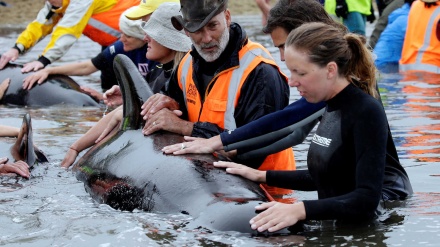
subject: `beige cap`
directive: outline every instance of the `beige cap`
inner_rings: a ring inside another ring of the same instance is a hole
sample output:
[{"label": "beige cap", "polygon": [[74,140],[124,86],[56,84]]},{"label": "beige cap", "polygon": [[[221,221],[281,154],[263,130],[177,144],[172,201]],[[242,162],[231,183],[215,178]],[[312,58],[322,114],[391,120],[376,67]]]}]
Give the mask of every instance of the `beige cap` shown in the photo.
[{"label": "beige cap", "polygon": [[152,13],[153,12],[157,9],[159,5],[163,3],[168,2],[180,3],[180,1],[178,0],[141,0],[140,4],[124,15],[129,19],[134,20],[140,19],[145,16]]}]

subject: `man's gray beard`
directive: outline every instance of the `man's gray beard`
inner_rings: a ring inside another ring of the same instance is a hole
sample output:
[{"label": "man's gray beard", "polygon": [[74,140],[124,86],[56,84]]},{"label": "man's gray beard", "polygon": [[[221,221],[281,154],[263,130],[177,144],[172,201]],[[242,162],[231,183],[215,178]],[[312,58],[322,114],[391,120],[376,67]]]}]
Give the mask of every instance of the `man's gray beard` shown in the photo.
[{"label": "man's gray beard", "polygon": [[[199,45],[195,44],[194,40],[191,38],[193,44],[199,54],[204,60],[208,62],[212,62],[219,58],[221,54],[226,48],[227,45],[229,41],[229,28],[226,27],[220,38],[220,42],[214,41],[208,44],[203,45]],[[208,47],[213,45],[211,44],[213,44],[217,45],[218,49],[214,52],[205,52],[202,50],[202,46],[206,46]]]}]

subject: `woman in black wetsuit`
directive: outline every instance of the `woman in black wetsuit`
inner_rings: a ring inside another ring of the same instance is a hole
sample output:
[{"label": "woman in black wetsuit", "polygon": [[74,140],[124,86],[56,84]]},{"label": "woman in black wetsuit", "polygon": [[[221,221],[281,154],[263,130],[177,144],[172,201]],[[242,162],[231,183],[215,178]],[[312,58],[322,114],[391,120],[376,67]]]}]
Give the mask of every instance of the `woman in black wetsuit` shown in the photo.
[{"label": "woman in black wetsuit", "polygon": [[250,220],[251,227],[256,230],[273,232],[296,223],[300,220],[310,219],[319,220],[332,219],[356,221],[374,218],[376,210],[380,201],[403,199],[412,194],[412,188],[405,171],[398,161],[396,153],[389,154],[389,146],[394,145],[390,139],[388,123],[384,109],[380,102],[376,88],[375,69],[371,53],[357,34],[347,34],[331,26],[321,23],[309,23],[303,25],[289,34],[285,47],[286,64],[291,73],[289,84],[297,88],[302,96],[309,102],[314,103],[325,101],[327,106],[309,148],[307,162],[308,170],[285,171],[259,171],[239,164],[228,162],[217,162],[214,166],[227,168],[228,173],[237,174],[252,180],[274,186],[298,190],[317,191],[319,200],[307,200],[293,204],[286,204],[275,202],[266,203],[258,206],[256,210],[266,210]]}]

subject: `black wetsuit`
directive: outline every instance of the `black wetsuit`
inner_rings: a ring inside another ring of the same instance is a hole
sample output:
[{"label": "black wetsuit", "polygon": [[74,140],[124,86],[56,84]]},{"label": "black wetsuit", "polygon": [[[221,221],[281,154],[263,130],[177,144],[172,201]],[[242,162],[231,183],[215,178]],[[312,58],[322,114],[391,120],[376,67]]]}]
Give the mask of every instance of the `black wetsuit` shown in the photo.
[{"label": "black wetsuit", "polygon": [[350,84],[336,96],[327,102],[326,110],[311,143],[307,158],[308,170],[284,171],[268,171],[267,176],[268,185],[291,189],[312,191],[317,189],[319,200],[305,200],[304,203],[306,211],[307,219],[356,219],[373,217],[380,200],[404,199],[413,192],[407,174],[399,162],[388,126],[388,122],[383,107],[379,101],[368,95],[355,86]]}]

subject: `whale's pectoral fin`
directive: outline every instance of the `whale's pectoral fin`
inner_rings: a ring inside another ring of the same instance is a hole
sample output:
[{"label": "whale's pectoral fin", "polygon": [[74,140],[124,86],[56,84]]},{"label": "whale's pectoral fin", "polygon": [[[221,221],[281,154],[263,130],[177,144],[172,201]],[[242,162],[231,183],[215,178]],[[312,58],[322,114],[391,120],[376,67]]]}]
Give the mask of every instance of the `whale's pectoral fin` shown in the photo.
[{"label": "whale's pectoral fin", "polygon": [[47,162],[48,160],[44,154],[38,149],[33,145],[33,135],[32,131],[31,118],[27,112],[23,118],[23,122],[17,139],[15,143],[11,148],[11,154],[15,160],[23,160],[32,168],[36,162]]}]

